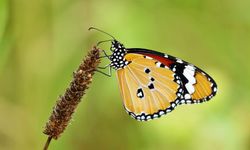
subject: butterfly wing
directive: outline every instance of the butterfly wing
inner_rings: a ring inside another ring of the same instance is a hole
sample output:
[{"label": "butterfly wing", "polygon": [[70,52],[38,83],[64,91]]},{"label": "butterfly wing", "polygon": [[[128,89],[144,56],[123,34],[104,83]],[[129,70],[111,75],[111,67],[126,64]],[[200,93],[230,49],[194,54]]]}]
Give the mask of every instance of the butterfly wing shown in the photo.
[{"label": "butterfly wing", "polygon": [[152,119],[157,118],[172,111],[178,104],[183,97],[183,91],[180,79],[171,69],[166,66],[159,66],[159,61],[156,59],[154,59],[138,53],[129,53],[125,55],[125,59],[130,62],[126,67],[117,70],[117,75],[124,106],[127,112],[134,118],[141,121],[146,121]]},{"label": "butterfly wing", "polygon": [[214,96],[216,95],[217,90],[217,86],[214,80],[205,72],[199,68],[187,62],[167,54],[145,49],[134,48],[132,49],[128,49],[129,53],[135,53],[143,55],[147,57],[152,58],[158,61],[158,65],[166,66],[172,70],[180,79],[181,83],[181,87],[184,91],[182,96],[183,96],[179,104],[184,104],[201,103],[209,100]]},{"label": "butterfly wing", "polygon": [[181,100],[180,104],[201,103],[209,100],[216,95],[217,90],[217,86],[214,80],[206,73],[200,69],[195,66],[194,66],[183,61],[183,63],[181,64],[177,64],[176,67],[185,68],[182,70],[181,68],[177,74],[180,74],[180,76],[183,81],[184,94],[184,98],[185,99]]}]

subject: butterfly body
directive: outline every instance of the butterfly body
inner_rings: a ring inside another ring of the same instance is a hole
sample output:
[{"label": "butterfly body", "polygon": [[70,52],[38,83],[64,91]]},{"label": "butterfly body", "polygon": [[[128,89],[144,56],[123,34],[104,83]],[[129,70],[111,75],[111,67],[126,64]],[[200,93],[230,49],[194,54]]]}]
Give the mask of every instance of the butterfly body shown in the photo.
[{"label": "butterfly body", "polygon": [[214,80],[206,73],[197,67],[187,62],[173,56],[162,53],[156,51],[138,48],[125,48],[121,43],[113,39],[111,47],[112,54],[109,58],[111,62],[110,66],[117,71],[117,75],[124,106],[129,115],[140,121],[145,121],[157,118],[170,112],[175,109],[175,107],[181,104],[186,104],[201,103],[209,100],[217,93],[217,86]]},{"label": "butterfly body", "polygon": [[115,40],[112,42],[111,51],[113,51],[112,55],[108,58],[112,61],[111,62],[110,66],[114,68],[113,69],[117,70],[121,68],[123,68],[128,65],[129,62],[125,59],[125,55],[127,54],[127,51],[123,45],[124,44],[119,43],[119,42]]}]

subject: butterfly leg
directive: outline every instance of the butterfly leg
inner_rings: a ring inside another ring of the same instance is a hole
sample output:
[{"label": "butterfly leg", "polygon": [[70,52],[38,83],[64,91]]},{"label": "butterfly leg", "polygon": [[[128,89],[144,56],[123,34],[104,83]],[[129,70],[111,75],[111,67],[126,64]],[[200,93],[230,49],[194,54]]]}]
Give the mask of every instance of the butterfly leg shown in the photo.
[{"label": "butterfly leg", "polygon": [[[112,75],[111,67],[109,63],[107,66],[103,67],[104,70],[105,68],[109,67],[109,73],[106,73],[99,70],[95,70],[98,72],[106,76],[111,77]],[[101,67],[97,67],[100,68],[101,70]]]},{"label": "butterfly leg", "polygon": [[[111,69],[111,64],[107,64],[106,66],[102,67],[98,67],[98,69],[107,69],[105,68],[109,67],[109,73],[106,73],[102,71],[98,70],[95,70],[98,72],[109,77],[113,76],[112,75],[111,72],[112,74]],[[99,58],[106,58],[110,59],[110,55],[107,54],[105,50],[102,50],[102,51],[104,54],[104,56],[100,56]]]},{"label": "butterfly leg", "polygon": [[105,68],[110,67],[110,64],[105,65],[107,66],[101,67],[97,67],[100,69],[107,69]]},{"label": "butterfly leg", "polygon": [[[106,50],[102,50],[102,51],[104,54],[104,56],[100,56],[99,58],[108,58],[109,60],[110,55],[109,55],[104,51]],[[107,69],[105,68],[110,67],[110,64],[107,65],[103,67],[97,67],[100,69]]]},{"label": "butterfly leg", "polygon": [[104,54],[104,56],[100,56],[99,58],[108,58],[108,60],[111,55],[108,55],[105,50],[102,50],[102,51]]}]

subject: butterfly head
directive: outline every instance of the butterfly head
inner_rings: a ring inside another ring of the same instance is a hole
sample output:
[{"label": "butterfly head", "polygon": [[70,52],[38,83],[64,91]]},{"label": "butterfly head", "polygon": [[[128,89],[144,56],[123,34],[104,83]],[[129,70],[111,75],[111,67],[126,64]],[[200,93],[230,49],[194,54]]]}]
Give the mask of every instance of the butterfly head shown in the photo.
[{"label": "butterfly head", "polygon": [[125,58],[125,54],[126,56],[127,51],[123,44],[116,40],[115,37],[108,33],[104,31],[94,27],[90,27],[89,30],[95,30],[103,33],[111,37],[112,38],[111,40],[107,40],[101,41],[97,43],[97,46],[102,43],[106,42],[111,41],[111,46],[110,50],[112,51],[112,55],[110,56],[109,57],[110,62],[111,60],[110,66],[116,70],[123,68],[129,64],[129,60],[128,62]]}]

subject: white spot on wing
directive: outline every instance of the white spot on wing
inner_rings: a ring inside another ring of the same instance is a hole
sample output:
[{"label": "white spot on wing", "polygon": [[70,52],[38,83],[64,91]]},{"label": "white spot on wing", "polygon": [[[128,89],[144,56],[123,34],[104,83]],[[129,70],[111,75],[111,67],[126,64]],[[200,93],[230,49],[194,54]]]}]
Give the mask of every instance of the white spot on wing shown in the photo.
[{"label": "white spot on wing", "polygon": [[163,115],[164,113],[164,111],[160,111],[159,114],[159,115]]},{"label": "white spot on wing", "polygon": [[136,95],[139,97],[143,96],[142,95],[142,92],[140,92]]},{"label": "white spot on wing", "polygon": [[160,67],[161,63],[159,62],[157,62],[156,65],[158,67]]},{"label": "white spot on wing", "polygon": [[191,99],[191,95],[189,94],[185,94],[185,99]]},{"label": "white spot on wing", "polygon": [[158,118],[159,117],[158,114],[154,114],[153,117],[154,118]]},{"label": "white spot on wing", "polygon": [[176,59],[178,60],[175,62],[182,63],[184,62],[180,59]]},{"label": "white spot on wing", "polygon": [[171,112],[171,110],[169,109],[167,109],[166,112]]},{"label": "white spot on wing", "polygon": [[194,93],[195,90],[193,84],[197,83],[196,82],[196,80],[194,76],[195,72],[195,68],[193,66],[189,65],[185,66],[185,68],[183,72],[183,75],[188,79],[188,83],[185,84],[185,86],[189,93],[190,94]]},{"label": "white spot on wing", "polygon": [[185,103],[185,100],[181,100],[180,104],[181,102],[182,104]]},{"label": "white spot on wing", "polygon": [[147,116],[146,119],[149,120],[152,118],[149,116]]},{"label": "white spot on wing", "polygon": [[188,83],[186,84],[185,85],[185,86],[187,90],[190,94],[194,93],[195,90],[193,84],[189,83]]},{"label": "white spot on wing", "polygon": [[174,107],[177,105],[174,103],[173,102],[171,106]]},{"label": "white spot on wing", "polygon": [[148,56],[144,57],[147,59],[154,59]]}]

